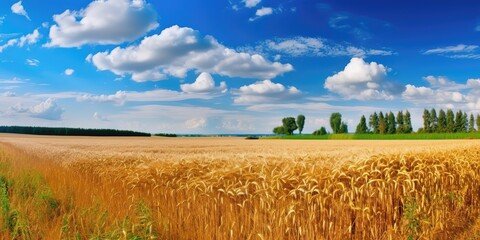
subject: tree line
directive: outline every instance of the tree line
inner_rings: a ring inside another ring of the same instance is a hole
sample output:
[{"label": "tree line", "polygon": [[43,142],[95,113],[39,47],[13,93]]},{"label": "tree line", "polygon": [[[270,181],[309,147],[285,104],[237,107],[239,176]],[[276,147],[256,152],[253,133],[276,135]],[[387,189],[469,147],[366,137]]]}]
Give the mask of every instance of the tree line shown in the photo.
[{"label": "tree line", "polygon": [[74,128],[52,127],[41,127],[19,126],[0,126],[0,133],[16,133],[21,134],[44,135],[53,135],[76,136],[151,136],[151,134],[147,133],[126,130],[104,129],[92,129]]},{"label": "tree line", "polygon": [[[434,107],[430,111],[425,109],[423,113],[423,127],[418,129],[418,132],[431,133],[443,133],[466,132],[475,132],[476,130],[480,130],[480,114],[477,114],[476,119],[472,113],[468,116],[467,113],[460,110],[455,113],[449,108],[446,112],[442,109],[440,109],[437,116],[437,112]],[[475,124],[478,127],[475,130]]]},{"label": "tree line", "polygon": [[[444,133],[467,132],[472,132],[480,130],[480,114],[476,114],[476,119],[472,113],[468,114],[460,110],[455,113],[450,109],[444,110],[440,109],[437,116],[436,108],[429,110],[425,109],[423,115],[423,126],[417,130],[417,133]],[[407,109],[404,113],[403,109],[395,114],[392,111],[383,113],[382,111],[372,113],[369,117],[367,122],[365,115],[362,115],[358,124],[355,130],[355,134],[406,134],[413,133],[413,129],[411,119],[411,114]],[[272,133],[284,135],[292,135],[298,128],[300,135],[304,128],[305,120],[305,116],[301,114],[297,116],[297,120],[293,117],[287,117],[282,119],[282,125],[274,128]],[[334,134],[348,133],[348,125],[342,120],[342,116],[340,112],[335,112],[330,115],[330,126]],[[324,126],[323,126],[311,133],[314,135],[324,135],[329,134]],[[477,127],[475,130],[475,124]]]},{"label": "tree line", "polygon": [[375,112],[369,116],[368,126],[364,115],[361,116],[359,124],[357,125],[355,133],[358,134],[365,134],[369,133],[376,134],[381,134],[412,133],[413,131],[411,120],[411,115],[408,110],[404,113],[403,111],[399,111],[395,118],[395,114],[391,111],[387,113],[379,112],[380,113]]}]

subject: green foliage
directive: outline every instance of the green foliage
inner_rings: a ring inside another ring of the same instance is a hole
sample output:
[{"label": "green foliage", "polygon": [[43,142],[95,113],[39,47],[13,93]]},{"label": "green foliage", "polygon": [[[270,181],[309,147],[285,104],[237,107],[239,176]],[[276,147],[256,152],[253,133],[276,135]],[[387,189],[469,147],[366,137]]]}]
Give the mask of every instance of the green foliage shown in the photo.
[{"label": "green foliage", "polygon": [[406,221],[406,225],[405,225],[407,233],[408,233],[408,239],[411,240],[417,239],[417,235],[420,229],[420,220],[416,213],[418,206],[415,200],[416,199],[409,199],[405,204],[403,209],[404,213],[403,217]]},{"label": "green foliage", "polygon": [[445,111],[442,109],[440,109],[438,116],[437,131],[435,132],[444,133],[442,132],[447,132],[448,128],[447,127],[447,117]]},{"label": "green foliage", "polygon": [[387,122],[382,112],[380,112],[379,115],[379,134],[386,134],[388,129]]},{"label": "green foliage", "polygon": [[165,137],[177,137],[177,134],[169,133],[156,133],[158,134],[154,134],[154,136]]},{"label": "green foliage", "polygon": [[474,116],[471,112],[469,119],[469,127],[468,132],[474,132],[475,130],[475,123]]},{"label": "green foliage", "polygon": [[455,132],[455,119],[453,111],[451,109],[447,109],[446,118],[447,125],[447,129],[446,132]]},{"label": "green foliage", "polygon": [[404,128],[403,133],[412,133],[413,131],[411,120],[411,116],[409,111],[407,110],[404,116]]},{"label": "green foliage", "polygon": [[334,112],[336,113],[332,113],[330,117],[330,125],[332,130],[334,134],[341,133],[341,132],[342,116],[339,112]]},{"label": "green foliage", "polygon": [[477,131],[480,131],[480,114],[477,114],[476,119]]},{"label": "green foliage", "polygon": [[344,122],[342,122],[340,126],[340,130],[339,133],[341,134],[348,133],[348,127],[346,123]]},{"label": "green foliage", "polygon": [[278,126],[273,129],[273,133],[279,135],[287,134],[283,126]]},{"label": "green foliage", "polygon": [[293,133],[298,127],[296,123],[295,118],[291,117],[287,117],[282,119],[283,129],[284,127],[285,134],[290,135],[294,134]]},{"label": "green foliage", "polygon": [[429,123],[429,128],[431,132],[438,132],[438,128],[437,130],[438,124],[438,120],[437,116],[436,111],[433,107],[430,112]]},{"label": "green foliage", "polygon": [[328,134],[325,127],[322,126],[320,129],[316,130],[311,134],[315,135],[326,135]]},{"label": "green foliage", "polygon": [[388,117],[388,122],[387,120],[388,126],[388,132],[389,134],[393,134],[396,133],[396,120],[394,114],[391,112],[389,112]]},{"label": "green foliage", "polygon": [[379,132],[379,118],[376,112],[374,112],[369,118],[369,126],[374,134],[378,134]]},{"label": "green foliage", "polygon": [[34,135],[55,135],[78,136],[151,136],[151,134],[126,130],[104,129],[91,129],[73,128],[69,128],[39,127],[17,126],[0,126],[0,132],[5,133],[33,134]]},{"label": "green foliage", "polygon": [[366,119],[364,115],[362,115],[360,119],[360,121],[356,128],[355,134],[362,134],[369,133],[369,130],[366,123]]},{"label": "green foliage", "polygon": [[399,111],[397,114],[397,126],[396,133],[404,133],[404,118],[403,111]]},{"label": "green foliage", "polygon": [[304,128],[305,120],[305,116],[301,114],[297,116],[297,122],[299,133],[300,134],[302,134],[302,132]]},{"label": "green foliage", "polygon": [[424,109],[423,116],[422,115],[423,121],[423,131],[427,133],[430,133],[431,131],[431,127],[430,114],[428,110],[426,109]]}]

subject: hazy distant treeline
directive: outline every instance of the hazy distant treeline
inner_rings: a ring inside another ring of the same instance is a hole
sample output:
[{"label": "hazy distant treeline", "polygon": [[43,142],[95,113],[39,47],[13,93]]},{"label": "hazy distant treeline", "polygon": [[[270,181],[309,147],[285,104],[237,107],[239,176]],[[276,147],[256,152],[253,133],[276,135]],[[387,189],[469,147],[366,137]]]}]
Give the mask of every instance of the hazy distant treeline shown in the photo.
[{"label": "hazy distant treeline", "polygon": [[52,127],[41,127],[19,126],[0,126],[0,132],[3,133],[33,134],[34,135],[53,135],[76,136],[151,136],[151,134],[147,133],[126,130],[104,129],[92,129],[74,128]]}]

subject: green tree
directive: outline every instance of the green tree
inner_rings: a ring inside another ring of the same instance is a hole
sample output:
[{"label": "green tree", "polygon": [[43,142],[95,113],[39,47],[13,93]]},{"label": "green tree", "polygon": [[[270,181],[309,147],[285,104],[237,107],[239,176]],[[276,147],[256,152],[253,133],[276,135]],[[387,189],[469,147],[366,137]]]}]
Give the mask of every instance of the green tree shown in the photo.
[{"label": "green tree", "polygon": [[474,132],[475,130],[475,122],[473,113],[470,113],[469,124],[469,132]]},{"label": "green tree", "polygon": [[477,131],[480,131],[480,114],[477,114],[476,119]]},{"label": "green tree", "polygon": [[374,112],[369,118],[369,126],[374,134],[378,134],[379,132],[379,120],[378,116],[376,112]]},{"label": "green tree", "polygon": [[320,129],[314,131],[313,134],[314,135],[326,135],[328,134],[325,127],[322,126]]},{"label": "green tree", "polygon": [[455,132],[463,132],[464,127],[463,114],[463,113],[460,109],[455,115]]},{"label": "green tree", "polygon": [[348,127],[346,123],[344,122],[342,122],[340,128],[340,132],[338,133],[348,133]]},{"label": "green tree", "polygon": [[397,125],[396,132],[399,133],[404,133],[404,118],[403,111],[399,111],[397,114]]},{"label": "green tree", "polygon": [[430,126],[429,128],[431,132],[437,132],[438,120],[435,108],[432,108],[430,112],[430,116],[429,121]]},{"label": "green tree", "polygon": [[462,121],[463,126],[462,131],[463,132],[468,132],[469,121],[468,120],[468,115],[465,111],[463,114]]},{"label": "green tree", "polygon": [[287,134],[283,126],[278,126],[274,128],[273,131],[274,134],[281,135]]},{"label": "green tree", "polygon": [[438,115],[437,132],[438,132],[442,133],[447,131],[447,123],[446,114],[444,110],[442,109],[441,108]]},{"label": "green tree", "polygon": [[402,132],[407,133],[412,133],[413,129],[411,121],[411,116],[409,111],[407,110],[404,116],[404,131]]},{"label": "green tree", "polygon": [[332,113],[330,117],[330,125],[334,134],[341,133],[340,130],[342,122],[342,115],[340,113],[336,112],[334,113]]},{"label": "green tree", "polygon": [[283,127],[287,135],[292,135],[293,133],[298,127],[295,121],[295,118],[291,117],[285,117],[287,118],[283,118],[282,121]]},{"label": "green tree", "polygon": [[423,129],[426,133],[430,133],[431,132],[430,127],[431,126],[430,121],[430,114],[428,110],[426,109],[424,109],[423,118]]},{"label": "green tree", "polygon": [[300,134],[302,134],[302,132],[304,128],[305,120],[305,116],[301,114],[297,116],[297,122],[299,133]]},{"label": "green tree", "polygon": [[455,122],[453,110],[449,109],[447,109],[446,118],[447,128],[446,132],[453,133],[451,132],[455,132]]},{"label": "green tree", "polygon": [[388,117],[388,133],[391,134],[395,134],[396,132],[396,122],[395,117],[393,113],[394,112],[389,112]]},{"label": "green tree", "polygon": [[369,133],[369,130],[366,123],[366,119],[364,115],[362,115],[360,119],[360,121],[356,128],[355,134],[362,134]]},{"label": "green tree", "polygon": [[387,123],[385,118],[382,112],[380,112],[379,115],[379,133],[382,134],[386,134],[387,132]]}]

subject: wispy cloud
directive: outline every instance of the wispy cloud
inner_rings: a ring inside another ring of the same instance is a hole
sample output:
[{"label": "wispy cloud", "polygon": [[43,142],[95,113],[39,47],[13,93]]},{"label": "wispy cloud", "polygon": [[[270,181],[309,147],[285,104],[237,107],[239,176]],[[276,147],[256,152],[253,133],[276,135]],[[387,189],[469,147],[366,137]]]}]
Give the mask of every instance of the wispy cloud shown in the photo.
[{"label": "wispy cloud", "polygon": [[457,53],[470,53],[475,51],[478,47],[477,45],[471,45],[459,44],[457,45],[431,49],[423,52],[423,54],[427,54],[425,55],[432,54],[438,54]]}]

